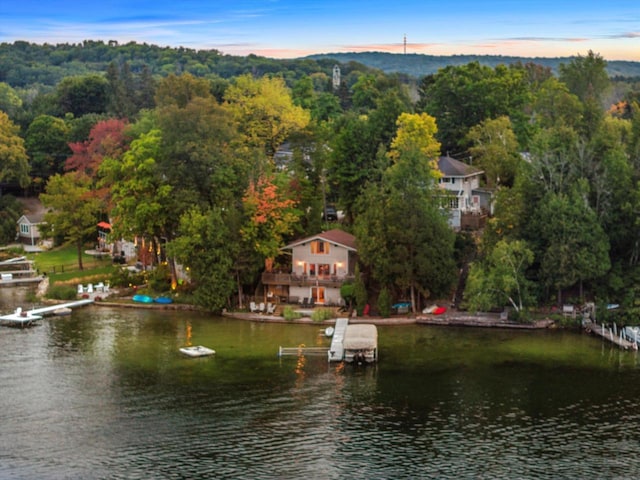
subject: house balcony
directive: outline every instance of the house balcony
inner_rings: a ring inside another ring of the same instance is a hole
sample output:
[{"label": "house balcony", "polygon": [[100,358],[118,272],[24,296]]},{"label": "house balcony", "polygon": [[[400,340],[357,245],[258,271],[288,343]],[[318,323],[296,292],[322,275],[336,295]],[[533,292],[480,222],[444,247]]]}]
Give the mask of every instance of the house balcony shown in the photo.
[{"label": "house balcony", "polygon": [[488,218],[488,214],[484,211],[475,211],[471,212],[463,212],[460,219],[460,228],[463,230],[479,230],[485,227]]},{"label": "house balcony", "polygon": [[348,280],[355,280],[355,275],[300,275],[285,273],[274,273],[264,272],[262,275],[262,283],[265,285],[278,285],[297,286],[301,287],[308,286],[319,286],[333,288],[338,288]]}]

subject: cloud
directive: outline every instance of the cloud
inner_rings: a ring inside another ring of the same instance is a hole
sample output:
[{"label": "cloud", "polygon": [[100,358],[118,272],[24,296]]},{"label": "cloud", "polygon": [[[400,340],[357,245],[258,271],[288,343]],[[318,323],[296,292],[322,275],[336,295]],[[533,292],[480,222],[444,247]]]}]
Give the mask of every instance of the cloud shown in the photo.
[{"label": "cloud", "polygon": [[609,39],[631,39],[640,38],[640,32],[625,32],[627,33],[616,34],[614,35],[610,35],[605,38]]},{"label": "cloud", "polygon": [[498,43],[502,43],[535,42],[583,42],[591,40],[587,38],[575,37],[512,37],[501,40],[494,40]]},{"label": "cloud", "polygon": [[[370,52],[374,51],[387,52],[404,52],[404,42],[399,42],[397,43],[375,44],[343,45],[339,46],[338,49],[350,52]],[[441,44],[436,43],[411,43],[407,42],[406,46],[407,50],[412,52],[425,50],[426,49],[435,47]]]}]

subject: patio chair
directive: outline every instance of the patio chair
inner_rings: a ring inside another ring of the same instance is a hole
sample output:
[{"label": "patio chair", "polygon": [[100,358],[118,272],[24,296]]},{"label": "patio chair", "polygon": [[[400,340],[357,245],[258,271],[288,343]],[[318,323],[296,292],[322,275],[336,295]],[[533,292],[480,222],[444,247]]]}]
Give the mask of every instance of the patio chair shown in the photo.
[{"label": "patio chair", "polygon": [[80,295],[84,293],[84,288],[82,284],[78,284],[77,289],[77,293]]},{"label": "patio chair", "polygon": [[302,302],[301,306],[304,307],[310,306],[309,305],[309,301],[308,297],[304,297],[302,300]]},{"label": "patio chair", "polygon": [[258,310],[261,314],[262,313],[265,311],[265,304],[266,303],[262,302],[259,305]]},{"label": "patio chair", "polygon": [[267,314],[271,315],[275,313],[276,308],[276,304],[271,303],[267,303]]},{"label": "patio chair", "polygon": [[258,312],[258,308],[255,302],[251,301],[253,302],[250,302],[250,310],[252,313],[256,313]]}]

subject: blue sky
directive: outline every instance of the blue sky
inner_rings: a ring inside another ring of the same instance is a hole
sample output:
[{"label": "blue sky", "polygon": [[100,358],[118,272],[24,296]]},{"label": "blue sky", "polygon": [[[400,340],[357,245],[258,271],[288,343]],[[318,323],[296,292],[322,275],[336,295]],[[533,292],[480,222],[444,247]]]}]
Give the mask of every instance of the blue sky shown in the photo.
[{"label": "blue sky", "polygon": [[314,53],[365,51],[403,52],[405,34],[407,39],[406,52],[439,55],[462,54],[486,54],[551,57],[585,54],[591,49],[608,60],[640,60],[640,0],[557,1],[543,0],[386,0],[341,1],[271,0],[264,1],[244,0],[105,0],[101,2],[70,0],[2,0],[0,11],[0,42],[28,41],[38,43],[78,43],[84,40],[116,40],[121,43],[133,41],[166,46],[221,50],[224,54],[239,55],[253,54],[279,58],[299,57]]}]

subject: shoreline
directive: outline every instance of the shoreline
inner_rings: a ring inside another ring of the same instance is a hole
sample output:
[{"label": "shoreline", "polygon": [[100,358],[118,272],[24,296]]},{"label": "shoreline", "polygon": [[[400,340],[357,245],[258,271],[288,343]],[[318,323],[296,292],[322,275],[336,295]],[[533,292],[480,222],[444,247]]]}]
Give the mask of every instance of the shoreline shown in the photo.
[{"label": "shoreline", "polygon": [[[417,316],[377,317],[349,317],[349,324],[372,324],[380,326],[389,325],[412,325],[417,324],[422,325],[492,328],[520,329],[524,330],[545,329],[553,327],[556,323],[550,319],[544,319],[528,324],[524,324],[500,320],[499,315],[487,313],[478,315],[462,314],[453,314],[437,316],[427,316],[421,315]],[[248,321],[282,323],[289,323],[331,325],[335,324],[335,318],[319,322],[307,317],[291,320],[287,320],[280,316],[245,312],[223,312],[221,316]]]},{"label": "shoreline", "polygon": [[[471,314],[451,310],[444,314],[435,316],[423,314],[402,316],[384,317],[373,317],[367,316],[349,317],[349,322],[353,324],[372,324],[380,326],[390,325],[421,325],[513,329],[528,330],[534,330],[546,329],[555,327],[555,322],[549,318],[530,323],[518,323],[500,319],[500,314],[486,313]],[[202,313],[212,313],[206,309],[190,304],[171,303],[167,304],[133,302],[129,297],[118,297],[123,300],[118,301],[116,297],[106,298],[97,293],[92,294],[94,301],[92,305],[102,307],[130,308],[151,310],[196,311]],[[319,322],[307,317],[289,320],[277,314],[254,313],[243,311],[224,311],[216,315],[227,318],[264,323],[334,325],[337,317]],[[45,304],[55,304],[63,301],[40,298]],[[39,293],[45,291],[48,281],[40,284]]]}]

